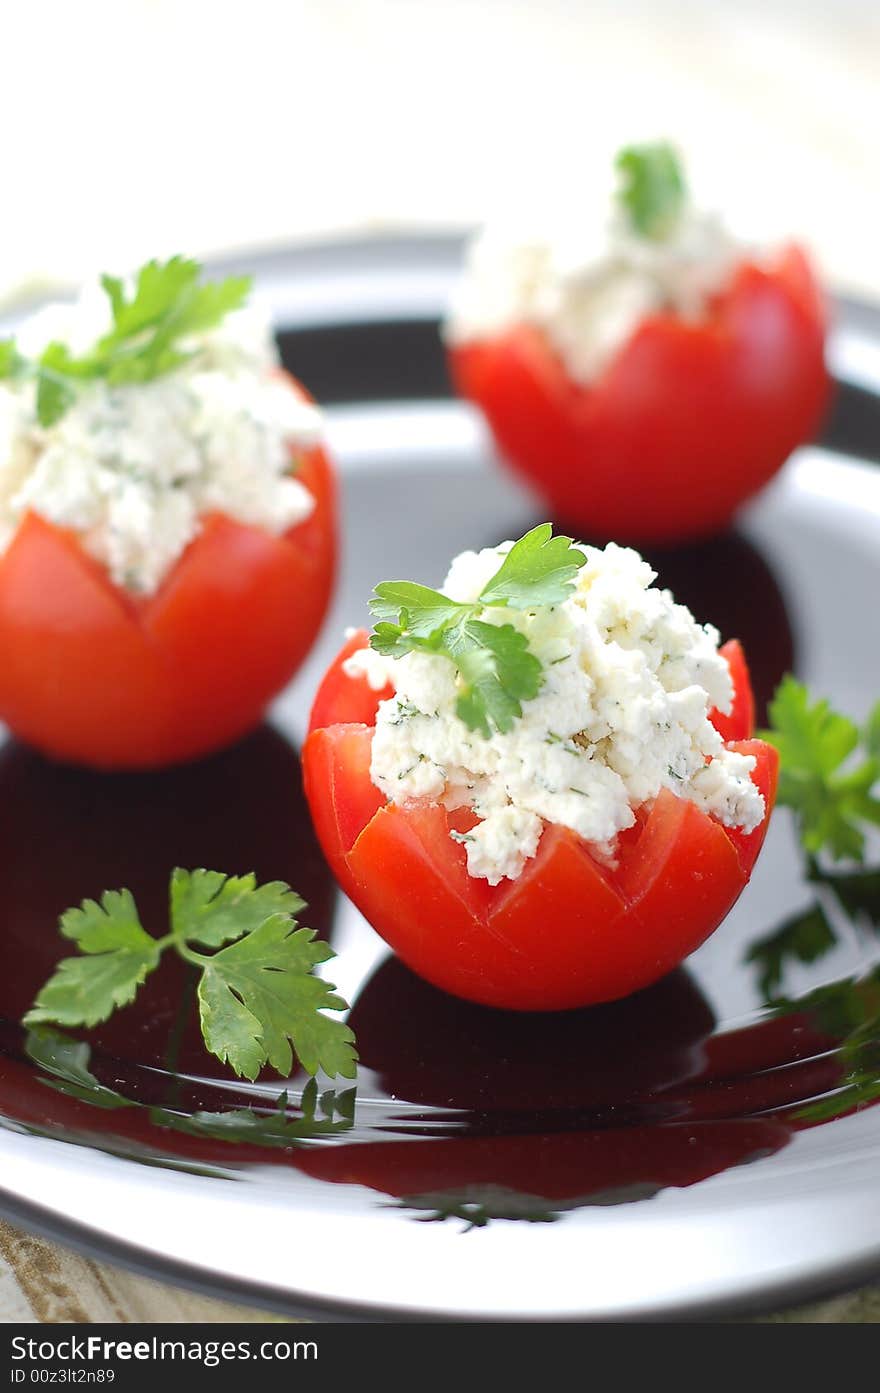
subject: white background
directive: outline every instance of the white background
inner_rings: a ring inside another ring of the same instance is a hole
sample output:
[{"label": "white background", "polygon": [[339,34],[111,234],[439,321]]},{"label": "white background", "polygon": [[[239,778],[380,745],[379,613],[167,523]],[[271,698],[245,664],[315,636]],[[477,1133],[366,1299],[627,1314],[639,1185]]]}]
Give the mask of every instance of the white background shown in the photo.
[{"label": "white background", "polygon": [[0,296],[179,250],[200,253],[351,230],[472,223],[501,208],[538,206],[550,186],[596,197],[614,147],[626,140],[670,136],[684,147],[702,200],[726,210],[736,231],[775,238],[795,233],[813,247],[832,283],[880,296],[877,225],[880,206],[880,6],[873,0],[511,0],[37,0],[0,0],[0,160],[3,172],[0,226]]}]

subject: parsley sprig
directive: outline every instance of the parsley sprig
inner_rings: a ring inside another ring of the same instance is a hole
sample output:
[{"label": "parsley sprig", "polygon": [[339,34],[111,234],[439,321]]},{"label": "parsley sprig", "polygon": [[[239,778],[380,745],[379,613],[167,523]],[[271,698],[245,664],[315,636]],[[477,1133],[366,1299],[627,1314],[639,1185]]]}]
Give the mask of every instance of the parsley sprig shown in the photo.
[{"label": "parsley sprig", "polygon": [[630,146],[620,151],[616,159],[616,168],[620,177],[618,199],[633,229],[638,235],[654,241],[662,241],[669,237],[679,220],[687,198],[687,188],[680,160],[674,147],[666,142]]},{"label": "parsley sprig", "polygon": [[489,738],[494,730],[507,733],[522,712],[522,702],[537,695],[543,679],[542,664],[529,648],[527,637],[511,624],[490,622],[484,617],[487,609],[508,609],[526,612],[562,603],[574,587],[577,572],[587,559],[568,536],[553,536],[550,523],[538,525],[512,546],[498,569],[473,603],[457,602],[435,590],[413,582],[395,581],[378,584],[369,605],[376,622],[370,646],[385,656],[397,658],[416,650],[447,658],[457,667],[459,683],[456,712],[467,726]]},{"label": "parsley sprig", "polygon": [[807,688],[790,675],[783,679],[769,707],[770,729],[761,733],[780,753],[780,777],[777,801],[795,812],[802,844],[811,857],[823,852],[833,859],[863,860],[866,825],[880,826],[880,701],[874,707],[864,727],[832,709],[827,699],[812,700]]},{"label": "parsley sprig", "polygon": [[283,881],[257,885],[254,875],[228,876],[212,871],[175,869],[170,884],[170,931],[161,939],[152,938],[141,925],[133,898],[127,890],[104,892],[99,903],[88,899],[62,916],[59,931],[75,943],[81,955],[62,960],[25,1017],[25,1025],[94,1026],[134,999],[141,984],[157,968],[163,952],[170,946],[199,971],[198,998],[202,1032],[207,1048],[240,1075],[253,1081],[267,1063],[283,1076],[291,1074],[294,1053],[307,1073],[354,1078],[357,1056],[352,1032],[341,1020],[323,1014],[348,1009],[329,983],[313,975],[313,968],[335,955],[309,928],[299,927],[295,918],[305,904]]},{"label": "parsley sprig", "polygon": [[166,262],[148,261],[137,273],[131,293],[121,279],[105,274],[100,280],[111,306],[112,328],[87,352],[77,357],[65,343],[53,340],[34,362],[21,354],[13,338],[0,341],[0,379],[19,380],[31,376],[36,382],[36,408],[39,424],[46,428],[56,423],[74,403],[80,384],[101,379],[112,385],[147,382],[173,371],[190,359],[193,351],[183,346],[187,339],[216,327],[228,313],[243,306],[251,287],[250,277],[230,277],[218,282],[202,281],[202,266],[196,261],[176,255]]},{"label": "parsley sprig", "polygon": [[875,935],[880,928],[880,870],[830,870],[826,861],[863,861],[867,828],[880,824],[880,701],[875,705],[863,727],[833,709],[827,699],[813,699],[808,689],[789,674],[781,682],[769,707],[770,728],[759,734],[780,751],[780,777],[777,802],[792,809],[806,860],[807,883],[817,892],[814,901],[750,947],[745,960],[757,968],[760,990],[767,1001],[777,1001],[786,970],[793,965],[812,965],[838,944],[838,922],[847,922],[851,933]]}]

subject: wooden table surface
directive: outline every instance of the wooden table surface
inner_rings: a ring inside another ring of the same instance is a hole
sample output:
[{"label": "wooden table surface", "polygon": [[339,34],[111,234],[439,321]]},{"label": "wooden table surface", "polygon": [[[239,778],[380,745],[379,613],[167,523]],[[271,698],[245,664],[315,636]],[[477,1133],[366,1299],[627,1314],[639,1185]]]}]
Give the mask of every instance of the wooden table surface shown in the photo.
[{"label": "wooden table surface", "polygon": [[[0,1322],[194,1322],[205,1323],[277,1321],[280,1317],[255,1308],[214,1300],[165,1283],[138,1276],[114,1264],[96,1262],[17,1230],[0,1220]],[[782,1313],[767,1313],[771,1321],[823,1323],[880,1323],[880,1283],[852,1293]]]}]

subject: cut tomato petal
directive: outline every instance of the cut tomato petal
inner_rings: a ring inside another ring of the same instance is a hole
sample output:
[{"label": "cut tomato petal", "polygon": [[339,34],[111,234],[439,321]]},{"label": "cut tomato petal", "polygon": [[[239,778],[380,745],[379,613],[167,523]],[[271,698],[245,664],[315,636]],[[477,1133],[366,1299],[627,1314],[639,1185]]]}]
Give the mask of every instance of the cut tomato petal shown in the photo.
[{"label": "cut tomato petal", "polygon": [[349,638],[328,669],[319,687],[312,706],[309,722],[310,731],[337,724],[347,723],[374,726],[379,703],[394,695],[394,689],[389,685],[378,691],[372,689],[364,676],[349,676],[344,670],[344,664],[352,654],[368,647],[369,637],[367,631],[360,629]]},{"label": "cut tomato petal", "polygon": [[503,881],[495,890],[490,911],[490,928],[521,955],[521,964],[515,977],[503,976],[494,981],[488,972],[481,1000],[515,1009],[562,1009],[619,996],[616,953],[620,939],[627,937],[627,904],[577,836],[567,828],[549,825],[544,831],[536,856],[528,861],[516,881]]},{"label": "cut tomato petal", "polygon": [[488,922],[489,886],[468,874],[464,849],[450,837],[448,813],[436,804],[412,804],[404,807],[390,804],[380,809],[363,831],[345,861],[354,886],[349,893],[369,921],[409,967],[441,988],[480,1001],[487,960],[503,964],[500,969],[509,980],[529,968],[515,948],[493,933]]},{"label": "cut tomato petal", "polygon": [[293,459],[294,474],[314,498],[315,506],[306,518],[287,532],[286,537],[294,543],[314,579],[316,585],[331,589],[335,571],[337,515],[338,507],[336,477],[328,455],[322,447],[314,447]]},{"label": "cut tomato petal", "polygon": [[176,728],[157,757],[163,762],[193,755],[227,744],[257,724],[270,697],[286,684],[312,644],[329,597],[328,577],[320,582],[308,560],[292,541],[214,514],[205,523],[143,615],[144,635],[164,657],[174,689]]},{"label": "cut tomato petal", "polygon": [[135,609],[111,583],[105,571],[82,550],[77,537],[29,513],[0,562],[0,714],[19,737],[51,756],[112,766],[128,757],[136,747],[149,752],[164,740],[169,720],[168,692],[162,655],[145,642]]},{"label": "cut tomato petal", "polygon": [[731,712],[725,715],[715,708],[709,713],[709,718],[724,741],[747,740],[753,735],[755,715],[755,705],[749,670],[742,646],[738,640],[734,639],[724,644],[718,652],[727,660],[734,688],[734,694]]},{"label": "cut tomato petal", "polygon": [[746,879],[750,876],[767,833],[770,817],[775,801],[779,771],[779,752],[764,741],[753,739],[730,743],[730,748],[743,754],[755,756],[756,765],[751,775],[752,781],[763,795],[766,807],[765,817],[760,825],[752,832],[748,834],[739,829],[726,828],[725,832],[737,851]]},{"label": "cut tomato petal", "polygon": [[[663,788],[655,802],[639,842],[618,868],[618,883],[631,902],[634,919],[643,927],[642,939],[635,931],[630,939],[635,948],[630,970],[644,974],[640,986],[657,979],[697,948],[731,910],[748,879],[727,831],[696,806]],[[638,961],[639,945],[645,962]]]},{"label": "cut tomato petal", "polygon": [[304,786],[307,799],[312,810],[316,833],[333,872],[348,886],[349,876],[345,857],[373,816],[385,802],[384,796],[370,779],[371,728],[364,725],[336,725],[313,731],[307,738],[302,755]]}]

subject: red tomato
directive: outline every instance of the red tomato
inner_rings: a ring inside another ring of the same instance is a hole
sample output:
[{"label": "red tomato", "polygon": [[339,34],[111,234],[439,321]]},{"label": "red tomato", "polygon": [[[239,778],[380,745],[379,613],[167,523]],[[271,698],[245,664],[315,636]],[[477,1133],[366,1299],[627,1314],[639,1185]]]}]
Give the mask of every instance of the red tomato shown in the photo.
[{"label": "red tomato", "polygon": [[367,646],[368,636],[365,630],[357,630],[349,638],[327,671],[315,696],[310,715],[309,729],[317,729],[331,724],[342,723],[373,725],[378,702],[395,695],[390,684],[378,692],[372,690],[366,680],[353,680],[344,672],[344,664],[353,654]]},{"label": "red tomato", "polygon": [[709,717],[716,729],[725,741],[747,740],[752,734],[755,721],[755,704],[748,667],[743,649],[738,640],[730,640],[719,649],[720,653],[728,662],[734,689],[733,705],[730,713],[726,716],[714,708]]},{"label": "red tomato", "polygon": [[[469,1000],[510,1009],[555,1010],[620,998],[659,979],[697,948],[725,917],[745,885],[764,838],[775,793],[777,755],[760,740],[733,745],[758,759],[753,778],[766,797],[768,815],[750,836],[730,831],[689,802],[662,791],[651,809],[620,841],[617,868],[610,870],[593,859],[588,845],[566,828],[547,825],[537,851],[517,879],[492,887],[467,873],[465,849],[448,835],[460,817],[433,803],[387,804],[369,776],[372,728],[381,694],[372,692],[363,676],[347,677],[341,664],[368,637],[361,631],[332,664],[316,697],[311,730],[303,751],[305,787],[319,840],[344,890],[405,963],[434,985]],[[745,661],[738,649],[733,723],[745,734],[751,694]]]},{"label": "red tomato", "polygon": [[23,740],[52,757],[105,769],[158,767],[199,756],[229,744],[257,724],[269,700],[286,684],[313,644],[328,604],[335,570],[336,522],[335,480],[324,450],[315,447],[298,458],[298,476],[317,500],[312,515],[280,537],[217,514],[210,515],[153,597],[134,597],[114,584],[105,569],[86,554],[75,535],[30,513],[0,562],[0,718]]},{"label": "red tomato", "polygon": [[825,315],[813,273],[801,249],[789,247],[769,269],[743,262],[728,288],[715,298],[706,319],[694,324],[667,313],[646,318],[595,382],[586,387],[572,381],[541,331],[523,325],[495,338],[454,346],[449,359],[456,389],[484,411],[501,453],[562,519],[584,534],[647,541],[678,540],[721,530],[741,503],[768,482],[796,446],[813,436],[829,396],[829,378],[824,362]]}]

